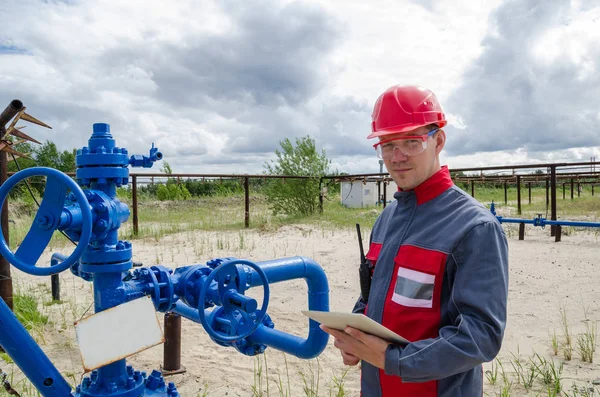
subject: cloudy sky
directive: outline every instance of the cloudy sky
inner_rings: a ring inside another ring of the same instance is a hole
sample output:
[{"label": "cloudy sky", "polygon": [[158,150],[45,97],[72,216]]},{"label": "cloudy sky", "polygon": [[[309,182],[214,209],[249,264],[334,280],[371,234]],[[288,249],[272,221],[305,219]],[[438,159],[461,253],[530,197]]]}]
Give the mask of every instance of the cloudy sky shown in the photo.
[{"label": "cloudy sky", "polygon": [[260,173],[282,139],[311,135],[333,161],[333,168],[352,173],[379,171],[379,165],[367,137],[373,103],[381,92],[393,84],[419,84],[435,91],[450,119],[443,162],[453,168],[475,165],[496,165],[600,158],[600,0],[423,0],[251,0],[128,0],[66,1],[0,0],[0,108],[15,98],[22,100],[31,114],[53,126],[51,131],[29,125],[25,131],[41,140],[51,139],[62,149],[85,146],[94,122],[108,122],[119,145],[139,154],[147,153],[153,140],[176,172],[216,173]]}]

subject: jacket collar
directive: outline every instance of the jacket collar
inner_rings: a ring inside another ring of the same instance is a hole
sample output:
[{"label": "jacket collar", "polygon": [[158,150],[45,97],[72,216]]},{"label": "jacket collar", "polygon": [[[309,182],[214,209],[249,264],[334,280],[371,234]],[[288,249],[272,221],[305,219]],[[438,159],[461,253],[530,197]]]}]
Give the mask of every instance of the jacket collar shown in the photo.
[{"label": "jacket collar", "polygon": [[410,191],[404,191],[399,188],[395,196],[398,200],[402,196],[413,193],[416,195],[417,205],[423,204],[437,197],[453,186],[449,171],[447,166],[442,166],[441,169],[434,174],[428,179]]}]

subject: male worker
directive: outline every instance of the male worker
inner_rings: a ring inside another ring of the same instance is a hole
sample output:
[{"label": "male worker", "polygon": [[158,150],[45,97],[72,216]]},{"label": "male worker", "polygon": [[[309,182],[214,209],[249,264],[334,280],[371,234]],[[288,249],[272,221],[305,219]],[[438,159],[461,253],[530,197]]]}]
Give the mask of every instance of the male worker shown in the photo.
[{"label": "male worker", "polygon": [[446,166],[440,167],[439,155],[447,139],[443,127],[448,123],[436,96],[429,90],[412,86],[392,86],[377,99],[372,116],[372,133],[367,137],[380,139],[374,146],[399,190],[394,195],[395,201],[384,210],[374,224],[367,258],[374,267],[367,303],[362,295],[354,308],[355,312],[363,313],[410,341],[408,345],[397,345],[351,328],[341,331],[322,327],[334,337],[346,365],[355,365],[362,360],[362,397],[481,397],[483,386],[482,362],[492,361],[500,349],[505,327],[508,283],[508,251],[506,237],[499,223],[489,210],[454,185]]}]

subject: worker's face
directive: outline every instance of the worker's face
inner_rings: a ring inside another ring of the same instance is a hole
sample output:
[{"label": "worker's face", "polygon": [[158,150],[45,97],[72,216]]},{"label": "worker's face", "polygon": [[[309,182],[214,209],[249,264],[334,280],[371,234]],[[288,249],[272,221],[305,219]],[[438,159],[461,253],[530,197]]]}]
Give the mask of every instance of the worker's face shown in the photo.
[{"label": "worker's face", "polygon": [[[400,150],[393,150],[391,155],[383,156],[384,163],[388,172],[399,188],[403,190],[411,190],[425,181],[440,169],[439,154],[443,149],[445,142],[445,132],[441,129],[426,139],[427,147],[420,153],[409,157]],[[405,136],[427,135],[430,130],[426,127],[421,127],[411,131],[380,137],[380,141],[388,141],[394,138]]]}]

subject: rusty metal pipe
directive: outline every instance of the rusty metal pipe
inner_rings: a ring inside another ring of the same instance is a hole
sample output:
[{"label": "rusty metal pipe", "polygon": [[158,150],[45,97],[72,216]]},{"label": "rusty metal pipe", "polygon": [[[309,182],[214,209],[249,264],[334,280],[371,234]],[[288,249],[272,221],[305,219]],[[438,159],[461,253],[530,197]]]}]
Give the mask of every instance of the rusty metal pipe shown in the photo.
[{"label": "rusty metal pipe", "polygon": [[[9,262],[4,257],[0,256],[0,296],[6,303],[11,310],[13,309],[13,288]],[[5,126],[17,113],[23,109],[23,103],[19,100],[15,99],[8,105],[0,115],[0,138],[4,137],[6,131]],[[8,204],[8,198],[2,206],[0,217],[0,225],[6,241],[9,245]],[[6,151],[0,151],[0,186],[7,180],[7,165],[8,161]]]},{"label": "rusty metal pipe", "polygon": [[175,313],[167,312],[164,317],[164,327],[165,339],[163,365],[163,375],[170,375],[182,373],[186,371],[184,367],[181,366],[181,316]]},{"label": "rusty metal pipe", "polygon": [[4,134],[6,125],[17,113],[23,109],[23,104],[19,99],[15,99],[8,105],[0,115],[0,132],[2,132],[2,136]]}]

